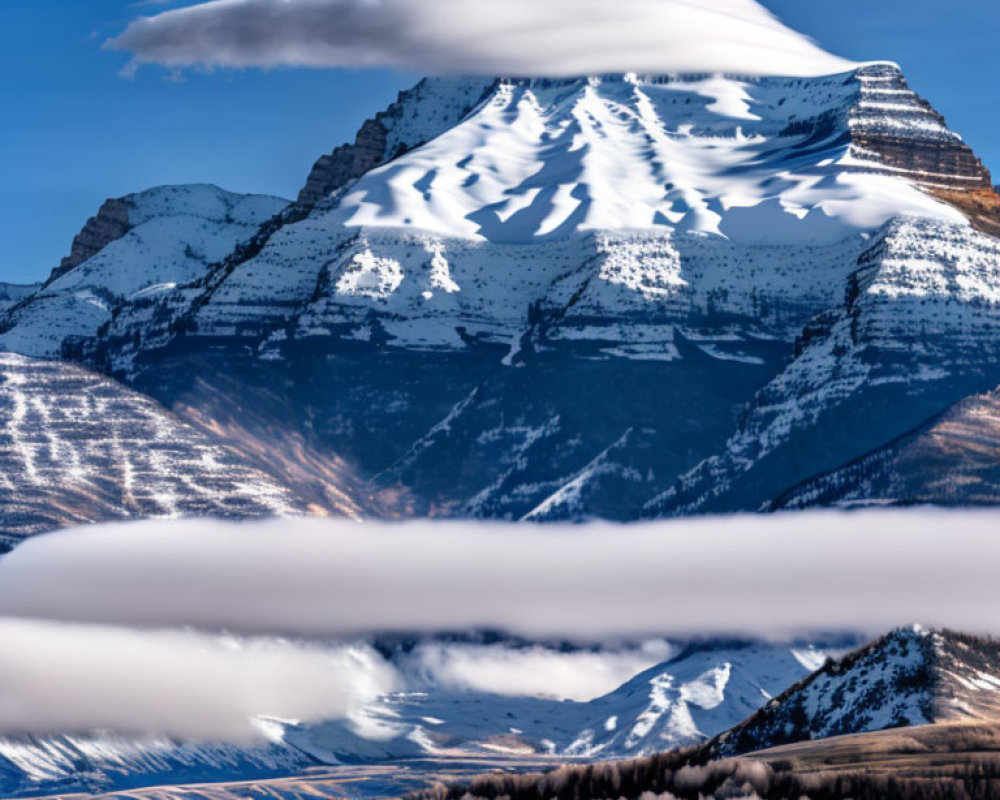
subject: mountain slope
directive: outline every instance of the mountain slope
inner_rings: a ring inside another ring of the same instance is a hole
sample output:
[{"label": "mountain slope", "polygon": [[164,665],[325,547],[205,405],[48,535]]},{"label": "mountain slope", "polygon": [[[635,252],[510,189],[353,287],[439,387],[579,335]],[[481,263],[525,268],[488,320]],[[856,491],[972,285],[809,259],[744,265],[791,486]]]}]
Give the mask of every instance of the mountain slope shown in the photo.
[{"label": "mountain slope", "polygon": [[797,345],[796,357],[749,405],[738,430],[718,455],[706,460],[648,507],[648,513],[673,515],[722,509],[758,510],[788,489],[822,472],[832,470],[917,427],[960,399],[992,389],[1000,380],[996,356],[1000,345],[994,324],[1000,283],[1000,241],[965,228],[916,218],[904,218],[889,223],[858,262],[859,269],[850,277],[843,307],[812,320]]},{"label": "mountain slope", "polygon": [[967,398],[937,417],[884,446],[830,472],[811,479],[781,494],[769,507],[774,510],[823,506],[858,507],[874,503],[899,505],[922,504],[965,506],[997,504],[1000,499],[996,489],[1000,483],[1000,440],[996,437],[1000,414],[997,392]]},{"label": "mountain slope", "polygon": [[18,284],[0,283],[0,314],[33,294],[41,287],[41,284]]},{"label": "mountain slope", "polygon": [[95,521],[199,515],[241,518],[307,512],[307,502],[217,439],[182,422],[152,400],[103,377],[67,364],[40,361],[5,353],[0,358],[0,549],[7,549],[25,537],[58,528]]},{"label": "mountain slope", "polygon": [[775,698],[753,716],[716,739],[711,747],[717,755],[732,756],[800,741],[903,727],[946,722],[997,720],[1000,713],[1000,643],[950,632],[934,633],[913,629],[899,630],[838,662],[830,662],[803,682]]}]

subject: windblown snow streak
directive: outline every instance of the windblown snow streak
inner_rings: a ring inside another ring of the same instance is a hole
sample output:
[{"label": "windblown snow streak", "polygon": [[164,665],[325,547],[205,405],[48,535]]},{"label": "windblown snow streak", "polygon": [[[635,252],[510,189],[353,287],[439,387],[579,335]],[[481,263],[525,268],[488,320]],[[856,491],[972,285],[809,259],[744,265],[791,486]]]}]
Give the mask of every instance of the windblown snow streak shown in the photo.
[{"label": "windblown snow streak", "polygon": [[130,70],[145,62],[174,67],[205,65],[248,67],[304,66],[308,67],[385,66],[440,73],[527,75],[578,75],[630,70],[657,72],[726,72],[744,74],[817,75],[844,71],[850,63],[822,50],[805,37],[785,27],[754,0],[625,0],[613,4],[602,0],[432,0],[379,0],[217,0],[137,20],[106,46],[134,53]]}]

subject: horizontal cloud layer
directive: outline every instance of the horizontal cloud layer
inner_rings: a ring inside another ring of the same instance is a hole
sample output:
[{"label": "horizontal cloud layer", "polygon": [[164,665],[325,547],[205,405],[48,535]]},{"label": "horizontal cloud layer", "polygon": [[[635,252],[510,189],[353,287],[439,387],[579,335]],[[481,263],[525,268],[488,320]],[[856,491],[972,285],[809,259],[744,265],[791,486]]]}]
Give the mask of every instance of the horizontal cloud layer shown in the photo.
[{"label": "horizontal cloud layer", "polygon": [[344,637],[384,631],[437,631],[476,628],[504,629],[529,636],[591,639],[658,634],[748,633],[773,634],[849,629],[875,632],[911,622],[987,631],[999,628],[995,613],[1000,595],[994,567],[1000,560],[997,513],[911,510],[854,514],[829,513],[690,520],[639,527],[534,528],[424,522],[397,526],[314,520],[288,520],[238,525],[201,521],[123,524],[77,529],[30,540],[0,561],[0,616],[159,627],[189,625],[208,630]]},{"label": "horizontal cloud layer", "polygon": [[151,62],[170,67],[211,66],[238,67],[392,67],[439,73],[558,76],[618,72],[727,72],[745,74],[814,75],[841,71],[851,66],[780,23],[754,0],[444,0],[216,0],[137,20],[106,46],[133,53],[132,67]]},{"label": "horizontal cloud layer", "polygon": [[215,740],[255,745],[262,737],[251,718],[264,716],[311,721],[344,718],[382,694],[395,688],[396,674],[374,651],[363,647],[324,647],[271,639],[245,639],[184,632],[141,631],[102,626],[65,625],[46,622],[0,619],[0,735],[75,733],[106,730],[127,734],[159,734],[183,740]]}]

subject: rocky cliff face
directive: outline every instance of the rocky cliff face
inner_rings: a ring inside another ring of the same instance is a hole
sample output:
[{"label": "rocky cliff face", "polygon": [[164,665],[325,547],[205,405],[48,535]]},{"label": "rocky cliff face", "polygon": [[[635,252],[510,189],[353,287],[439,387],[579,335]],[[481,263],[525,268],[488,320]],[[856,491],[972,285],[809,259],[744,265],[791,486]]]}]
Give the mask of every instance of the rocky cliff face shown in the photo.
[{"label": "rocky cliff face", "polygon": [[959,135],[949,130],[945,120],[928,102],[913,92],[901,72],[892,65],[864,67],[857,73],[861,86],[859,101],[850,111],[850,125],[853,157],[902,175],[924,186],[972,191],[992,191],[993,186],[990,172]]},{"label": "rocky cliff face", "polygon": [[55,279],[94,256],[110,244],[125,235],[132,227],[129,215],[132,204],[130,198],[111,198],[106,201],[95,216],[89,219],[73,242],[70,255],[64,258],[57,268],[53,270],[50,280]]},{"label": "rocky cliff face", "polygon": [[[396,103],[363,124],[353,144],[342,145],[316,162],[297,198],[297,206],[310,208],[335,194],[370,171],[439,135],[466,116],[483,96],[490,82],[474,80],[457,82],[425,79],[412,89],[399,95]],[[416,117],[420,120],[418,126],[408,126]]]}]

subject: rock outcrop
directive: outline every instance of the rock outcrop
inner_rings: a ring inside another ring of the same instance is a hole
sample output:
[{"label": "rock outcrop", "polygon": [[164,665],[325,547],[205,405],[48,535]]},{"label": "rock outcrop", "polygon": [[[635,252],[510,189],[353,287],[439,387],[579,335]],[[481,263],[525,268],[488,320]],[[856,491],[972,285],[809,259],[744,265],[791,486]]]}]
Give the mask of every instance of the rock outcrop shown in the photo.
[{"label": "rock outcrop", "polygon": [[898,66],[885,64],[861,68],[856,74],[862,88],[858,102],[850,111],[852,154],[859,160],[882,164],[893,173],[928,187],[970,191],[992,191],[993,185],[990,172],[961,137],[948,128],[945,118],[924,99],[912,91]]},{"label": "rock outcrop", "polygon": [[355,180],[384,162],[388,136],[388,132],[377,116],[375,119],[366,121],[361,128],[354,143],[340,146],[331,153],[317,160],[297,198],[297,203],[302,206],[311,207],[351,181]]},{"label": "rock outcrop", "polygon": [[941,200],[953,206],[966,215],[974,227],[981,232],[994,237],[1000,238],[1000,195],[995,188],[970,190],[936,187],[928,187],[929,193]]},{"label": "rock outcrop", "polygon": [[[490,82],[473,80],[460,82],[425,79],[412,89],[401,93],[395,103],[362,125],[353,144],[345,144],[317,160],[297,198],[296,205],[308,209],[379,166],[424,143],[456,123],[472,109],[488,89]],[[412,124],[417,114],[420,118],[418,126]],[[403,127],[409,127],[410,131],[400,132]]]},{"label": "rock outcrop", "polygon": [[97,254],[108,245],[125,235],[132,227],[129,215],[132,204],[130,198],[112,198],[105,201],[97,215],[89,219],[73,242],[70,255],[64,258],[49,278],[50,282]]}]

